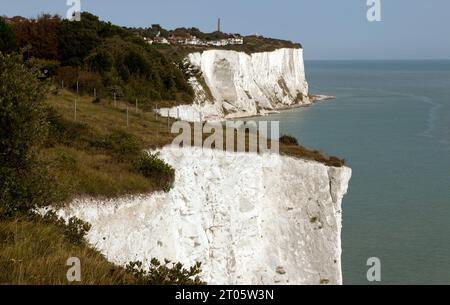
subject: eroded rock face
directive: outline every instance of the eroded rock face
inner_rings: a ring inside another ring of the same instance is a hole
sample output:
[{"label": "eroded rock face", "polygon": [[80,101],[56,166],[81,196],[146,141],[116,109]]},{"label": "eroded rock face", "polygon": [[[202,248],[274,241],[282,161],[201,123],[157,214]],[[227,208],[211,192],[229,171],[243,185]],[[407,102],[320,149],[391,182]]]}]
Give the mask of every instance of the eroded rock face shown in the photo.
[{"label": "eroded rock face", "polygon": [[161,150],[161,157],[176,168],[176,180],[174,188],[170,192],[107,201],[86,199],[75,200],[67,209],[58,212],[64,217],[76,216],[92,224],[88,237],[89,242],[113,262],[123,265],[131,261],[140,260],[147,263],[154,257],[179,261],[189,266],[198,261],[202,262],[202,278],[211,284],[342,284],[341,263],[341,201],[346,192],[351,173],[350,168],[331,168],[319,163],[276,155],[260,155],[244,153],[229,153],[217,150],[203,150],[199,148],[181,148],[166,147]]},{"label": "eroded rock face", "polygon": [[[306,81],[303,58],[303,49],[284,48],[271,52],[254,53],[250,55],[243,52],[220,50],[210,50],[199,53],[190,54],[187,59],[191,64],[200,71],[208,89],[204,88],[194,76],[190,81],[196,95],[193,105],[175,107],[170,109],[163,109],[159,111],[161,115],[175,117],[189,121],[199,121],[201,117],[205,120],[220,120],[226,118],[257,115],[269,111],[296,105],[310,104],[308,96],[308,85]],[[210,94],[204,94],[209,90]]]}]

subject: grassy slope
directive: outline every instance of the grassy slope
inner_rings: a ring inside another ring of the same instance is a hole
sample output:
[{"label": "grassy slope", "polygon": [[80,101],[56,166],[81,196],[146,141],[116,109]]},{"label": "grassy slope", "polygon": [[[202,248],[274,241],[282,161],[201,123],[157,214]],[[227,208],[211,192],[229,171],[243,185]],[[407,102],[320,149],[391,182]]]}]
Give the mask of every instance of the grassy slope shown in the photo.
[{"label": "grassy slope", "polygon": [[[126,103],[118,101],[115,108],[113,101],[103,101],[98,104],[92,103],[93,97],[85,96],[77,98],[77,122],[74,122],[74,102],[76,95],[69,91],[62,90],[56,95],[49,95],[48,102],[74,129],[84,126],[73,139],[67,142],[56,142],[43,150],[40,158],[58,178],[60,184],[68,195],[67,200],[76,196],[88,195],[110,197],[161,190],[153,180],[144,177],[132,168],[132,160],[117,154],[114,149],[100,149],[87,144],[93,140],[98,140],[115,132],[124,132],[136,138],[140,149],[161,147],[171,142],[173,136],[169,132],[167,119],[158,117],[150,112],[137,111],[129,104],[129,127],[126,126]],[[79,257],[82,263],[82,284],[134,284],[136,280],[121,268],[110,263],[100,254],[86,245],[73,245],[65,239],[61,229],[53,225],[41,223],[35,223],[25,220],[0,221],[0,283],[17,284],[67,284],[66,275],[68,267],[64,265],[69,257]],[[294,144],[281,144],[280,149],[283,154],[309,158],[331,165],[335,162],[340,163],[334,159],[330,159],[319,152],[310,150]]]},{"label": "grassy slope", "polygon": [[24,220],[0,221],[0,284],[50,284],[54,285],[69,284],[66,275],[69,268],[66,264],[68,257],[79,257],[81,264],[82,284],[135,284],[135,278],[123,269],[107,261],[101,254],[85,245],[74,245],[66,240],[61,229],[54,225],[41,223],[36,223]]},{"label": "grassy slope", "polygon": [[[41,159],[48,163],[73,196],[86,195],[110,197],[161,190],[154,181],[144,177],[133,169],[132,160],[117,155],[114,150],[99,149],[79,139],[75,139],[65,145],[57,144],[44,150]],[[83,96],[77,99],[77,123],[88,125],[89,131],[89,141],[98,142],[113,132],[121,132],[132,135],[137,141],[139,149],[145,149],[161,147],[170,143],[174,136],[166,126],[171,125],[172,121],[158,116],[151,112],[136,111],[134,106],[118,101],[116,105],[111,101],[104,100],[99,104],[92,103],[93,97]],[[311,159],[333,166],[342,166],[340,159],[330,158],[318,151],[307,149],[301,146],[280,143],[280,153],[289,155]],[[68,91],[63,90],[57,95],[49,95],[48,103],[70,123],[74,120],[75,95]],[[126,109],[128,105],[128,128],[126,124]]]},{"label": "grassy slope", "polygon": [[[79,97],[77,101],[77,123],[74,122],[74,105],[75,95],[69,91],[61,90],[58,95],[49,95],[48,102],[66,120],[71,123],[87,126],[87,130],[83,128],[79,132],[82,139],[76,138],[65,143],[56,142],[41,151],[40,158],[56,176],[62,192],[66,194],[62,198],[69,200],[73,196],[86,195],[112,197],[121,195],[155,191],[159,189],[154,182],[133,170],[130,159],[118,157],[113,151],[92,148],[84,142],[83,137],[100,138],[113,132],[122,131],[136,136],[140,148],[161,146],[167,144],[171,138],[167,131],[167,120],[156,118],[153,114],[136,111],[130,107],[129,114],[129,127],[126,126],[125,102],[118,102],[116,107],[111,103],[106,102],[98,104],[92,104],[93,98],[88,96]],[[119,267],[109,262],[99,253],[86,245],[74,245],[67,241],[60,227],[46,223],[36,223],[23,219],[0,221],[0,284],[68,284],[66,277],[67,267],[66,262],[69,257],[77,257],[81,259],[82,284],[136,284],[135,278]]]},{"label": "grassy slope", "polygon": [[168,132],[167,125],[167,120],[161,119],[153,114],[135,110],[134,106],[128,105],[128,128],[126,116],[126,103],[118,101],[116,105],[111,101],[104,101],[98,104],[92,103],[93,98],[88,96],[77,97],[77,118],[74,122],[75,95],[69,91],[61,90],[58,95],[50,95],[48,102],[66,121],[84,126],[74,139],[70,139],[67,143],[57,143],[43,150],[40,159],[49,164],[50,168],[73,196],[84,195],[111,197],[123,195],[155,191],[160,189],[155,182],[143,176],[134,169],[132,165],[133,159],[120,153],[119,149],[127,149],[127,142],[116,148],[103,148],[92,143],[101,143],[112,134],[116,133],[129,135],[133,139],[132,144],[136,144],[138,149],[156,148],[168,144],[171,140],[171,136]]}]

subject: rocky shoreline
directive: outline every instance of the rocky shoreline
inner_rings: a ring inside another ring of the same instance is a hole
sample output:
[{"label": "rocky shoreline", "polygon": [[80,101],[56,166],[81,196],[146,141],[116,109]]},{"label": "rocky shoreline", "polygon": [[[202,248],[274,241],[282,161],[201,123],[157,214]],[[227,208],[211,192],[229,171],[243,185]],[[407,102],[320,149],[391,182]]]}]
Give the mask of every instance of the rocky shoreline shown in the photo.
[{"label": "rocky shoreline", "polygon": [[259,114],[238,113],[234,113],[224,117],[223,120],[233,120],[247,118],[267,116],[272,114],[276,114],[285,111],[303,107],[308,107],[315,103],[320,102],[328,101],[336,99],[336,96],[322,95],[310,95],[309,97],[310,103],[306,104],[295,104],[287,106],[279,107],[275,109],[271,110],[261,110]]}]

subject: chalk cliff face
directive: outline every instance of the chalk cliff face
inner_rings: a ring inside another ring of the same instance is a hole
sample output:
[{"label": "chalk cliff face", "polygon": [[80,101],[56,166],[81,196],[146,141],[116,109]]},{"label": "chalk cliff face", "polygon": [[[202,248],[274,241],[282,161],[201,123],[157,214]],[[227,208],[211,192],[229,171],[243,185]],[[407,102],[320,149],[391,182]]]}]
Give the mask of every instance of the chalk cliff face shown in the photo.
[{"label": "chalk cliff face", "polygon": [[198,261],[203,263],[202,278],[210,284],[318,284],[323,283],[342,284],[341,263],[341,202],[346,190],[352,172],[348,167],[332,168],[316,162],[276,155],[260,155],[245,153],[232,153],[216,150],[166,147],[161,150],[161,157],[176,168],[176,180],[174,188],[168,193],[161,193],[138,197],[109,200],[78,199],[67,208],[58,212],[64,217],[77,216],[93,225],[87,237],[90,243],[112,261],[123,265],[131,261],[140,260],[147,263],[152,257],[173,259],[189,266]]},{"label": "chalk cliff face", "polygon": [[202,53],[194,53],[187,56],[187,61],[201,72],[207,88],[204,88],[196,77],[191,77],[190,82],[196,94],[193,105],[186,105],[173,108],[160,110],[160,115],[175,117],[190,121],[211,120],[263,114],[268,111],[274,110],[291,106],[309,104],[308,87],[305,77],[303,58],[303,49],[285,48],[270,52],[254,53],[250,55],[243,52],[220,50],[209,50]]}]

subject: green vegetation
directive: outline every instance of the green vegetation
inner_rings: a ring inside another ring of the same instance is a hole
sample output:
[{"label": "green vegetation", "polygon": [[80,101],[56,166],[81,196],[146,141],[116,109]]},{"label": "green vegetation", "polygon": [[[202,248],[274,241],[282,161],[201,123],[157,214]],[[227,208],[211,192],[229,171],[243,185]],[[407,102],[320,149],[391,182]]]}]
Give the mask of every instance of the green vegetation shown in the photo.
[{"label": "green vegetation", "polygon": [[287,135],[283,135],[279,138],[279,142],[283,144],[290,145],[299,145],[298,141],[295,137]]},{"label": "green vegetation", "polygon": [[[146,106],[150,109],[154,108],[156,104],[174,105],[192,103],[193,92],[187,81],[187,77],[167,58],[154,47],[147,44],[131,31],[109,23],[101,21],[94,15],[87,13],[82,13],[81,22],[72,22],[64,20],[57,16],[43,15],[34,20],[17,17],[8,20],[15,35],[18,47],[23,51],[25,59],[46,60],[43,69],[49,70],[47,76],[55,76],[54,81],[60,86],[90,94],[96,89],[96,95],[101,98],[112,98],[114,94],[119,99],[134,103],[137,98],[142,106]],[[10,33],[9,28],[3,21],[0,25],[3,40],[3,32]],[[8,41],[7,45],[13,48],[13,43]],[[10,36],[5,34],[5,39]]]},{"label": "green vegetation", "polygon": [[[62,205],[77,197],[88,196],[107,198],[158,191],[169,191],[174,182],[175,170],[156,155],[142,152],[147,149],[155,149],[171,143],[173,136],[168,128],[174,120],[160,117],[151,112],[156,102],[161,106],[184,102],[193,95],[186,81],[185,67],[173,64],[172,58],[158,47],[151,47],[125,29],[100,21],[95,16],[84,14],[81,23],[62,21],[58,17],[45,15],[35,21],[13,18],[7,23],[0,19],[1,47],[5,53],[16,50],[16,42],[23,54],[0,55],[0,182],[0,283],[31,284],[66,284],[66,261],[68,257],[79,257],[83,263],[83,284],[199,284],[200,264],[186,270],[181,264],[163,263],[153,260],[150,270],[142,270],[142,264],[137,262],[124,269],[107,262],[103,256],[89,247],[83,238],[90,226],[76,218],[64,221],[51,212],[43,217],[28,216],[33,209],[50,205]],[[333,166],[342,166],[344,161],[300,146],[295,138],[285,136],[280,139],[280,153],[314,160]],[[139,102],[139,107],[134,103],[136,97]],[[79,84],[79,94],[74,93]]]},{"label": "green vegetation", "polygon": [[244,45],[213,46],[198,46],[176,45],[169,45],[157,44],[153,46],[155,48],[169,59],[176,62],[181,62],[188,54],[196,52],[202,52],[208,50],[231,50],[240,52],[244,52],[248,54],[260,52],[271,52],[281,48],[301,48],[300,44],[293,43],[289,41],[267,38],[260,36],[248,36],[244,38]]},{"label": "green vegetation", "polygon": [[[113,197],[139,193],[149,193],[154,191],[167,190],[168,182],[173,181],[174,171],[169,171],[163,166],[153,168],[153,175],[144,174],[135,164],[142,158],[142,150],[161,147],[171,142],[172,136],[167,127],[167,120],[153,114],[129,107],[128,114],[129,123],[127,128],[126,110],[127,102],[117,101],[117,105],[112,100],[103,100],[98,103],[93,103],[92,97],[86,96],[77,97],[71,92],[64,90],[59,90],[57,95],[53,94],[48,95],[47,103],[53,110],[49,117],[50,129],[50,136],[40,154],[40,158],[57,178],[58,184],[65,193],[67,200],[79,196],[87,195],[97,197]],[[75,99],[77,99],[77,121],[74,120]]]},{"label": "green vegetation", "polygon": [[346,163],[345,159],[341,159],[337,157],[333,156],[329,156],[317,150],[308,149],[299,144],[298,140],[294,137],[286,135],[282,135],[279,140],[280,144],[280,153],[287,155],[316,161],[323,164],[334,167],[343,167]]},{"label": "green vegetation", "polygon": [[[0,284],[65,285],[69,284],[92,285],[142,285],[171,284],[204,284],[197,275],[201,273],[201,266],[197,264],[187,270],[179,262],[170,266],[168,261],[164,266],[156,260],[152,260],[152,266],[147,270],[141,268],[137,269],[131,266],[142,266],[141,262],[133,262],[126,268],[119,267],[107,261],[103,255],[88,246],[83,238],[88,225],[74,218],[66,224],[51,213],[43,217],[39,217],[35,215],[21,218],[0,221]],[[68,268],[66,262],[69,257],[78,257],[81,262],[81,282],[68,282],[66,275]]]},{"label": "green vegetation", "polygon": [[[99,253],[88,246],[83,238],[91,226],[77,218],[71,218],[66,222],[51,212],[41,217],[30,213],[34,208],[63,203],[78,195],[111,196],[167,189],[173,181],[174,170],[154,155],[147,160],[142,160],[142,148],[165,144],[170,140],[158,117],[137,111],[131,115],[133,121],[128,127],[112,126],[111,122],[124,121],[124,101],[117,107],[101,103],[93,104],[91,97],[78,97],[77,110],[79,114],[77,121],[73,118],[75,94],[65,91],[58,91],[52,88],[53,94],[48,94],[48,81],[39,80],[40,75],[31,71],[18,55],[0,55],[0,119],[1,123],[0,178],[2,182],[0,193],[0,283],[15,284],[67,284],[66,273],[66,260],[70,257],[79,257],[83,264],[82,284],[151,284],[154,274],[172,274],[164,283],[169,284],[188,283],[190,277],[202,272],[198,264],[186,272],[180,263],[171,268],[165,265],[146,271],[151,277],[136,278],[136,273],[119,267],[109,262]],[[147,133],[155,127],[157,135]],[[199,278],[194,278],[192,283],[199,283]],[[141,164],[141,168],[134,168],[136,163]]]},{"label": "green vegetation", "polygon": [[207,283],[201,281],[198,275],[201,273],[201,263],[198,263],[186,270],[181,263],[173,263],[166,259],[163,265],[158,259],[151,259],[151,265],[148,271],[143,269],[142,262],[132,262],[127,265],[126,269],[129,273],[133,274],[136,280],[139,284],[148,285],[203,285]]},{"label": "green vegetation", "polygon": [[[269,52],[281,48],[302,48],[301,44],[295,43],[290,41],[263,37],[258,35],[251,35],[243,37],[245,43],[242,45],[214,46],[203,46],[169,45],[160,44],[154,45],[160,52],[164,54],[173,61],[178,62],[182,60],[187,54],[194,52],[201,52],[205,50],[214,49],[234,50],[236,51],[249,53],[262,52]],[[128,30],[142,37],[154,39],[159,32],[161,38],[162,37],[168,39],[173,36],[181,38],[189,38],[190,36],[194,36],[204,41],[211,41],[232,38],[241,35],[239,34],[231,34],[220,32],[205,33],[196,28],[177,28],[173,30],[169,30],[162,28],[159,24],[155,24],[148,28],[129,28]]]},{"label": "green vegetation", "polygon": [[0,221],[0,284],[52,284],[57,285],[70,284],[65,276],[68,269],[66,262],[69,257],[78,257],[82,263],[82,284],[136,284],[134,277],[123,269],[108,262],[101,254],[82,243],[71,243],[66,236],[66,229],[54,223],[36,219],[19,218]]},{"label": "green vegetation", "polygon": [[67,222],[62,218],[58,217],[54,211],[49,211],[42,216],[37,214],[31,213],[28,218],[35,222],[39,222],[43,224],[52,224],[58,227],[62,232],[64,236],[67,240],[73,244],[78,245],[84,245],[85,241],[84,237],[90,229],[91,225],[75,217],[69,218]]},{"label": "green vegetation", "polygon": [[37,151],[47,133],[47,125],[45,119],[46,112],[44,101],[46,94],[47,84],[39,81],[36,74],[30,71],[21,61],[20,57],[16,55],[0,55],[0,123],[2,127],[0,133],[0,180],[2,184],[0,192],[0,216],[12,217],[27,211],[32,207],[45,205],[47,200],[55,199],[51,190],[45,186],[52,182],[46,175],[46,167],[37,161]]},{"label": "green vegetation", "polygon": [[137,170],[143,175],[148,178],[155,179],[160,187],[162,187],[165,191],[169,191],[173,187],[175,171],[174,168],[158,158],[159,154],[157,153],[153,154],[144,152],[135,162],[134,165]]},{"label": "green vegetation", "polygon": [[17,49],[16,40],[14,33],[8,24],[7,25],[5,21],[1,16],[0,18],[0,52],[4,53],[8,53],[16,50]]}]

